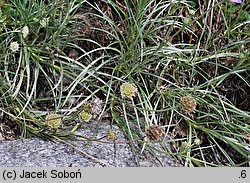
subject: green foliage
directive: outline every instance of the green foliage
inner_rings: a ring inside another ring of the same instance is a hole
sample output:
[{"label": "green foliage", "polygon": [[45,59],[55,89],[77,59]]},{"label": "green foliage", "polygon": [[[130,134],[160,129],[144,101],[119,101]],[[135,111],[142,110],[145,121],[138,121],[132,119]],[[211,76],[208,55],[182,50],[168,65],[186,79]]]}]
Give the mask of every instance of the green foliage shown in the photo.
[{"label": "green foliage", "polygon": [[[95,3],[73,0],[57,1],[41,1],[8,0],[0,2],[0,110],[20,127],[21,134],[33,133],[49,139],[52,135],[67,138],[79,127],[78,118],[88,121],[90,117],[89,111],[96,111],[97,121],[102,120],[104,113],[108,115],[111,122],[117,124],[124,132],[130,140],[141,139],[131,145],[136,155],[146,149],[152,154],[159,153],[172,154],[182,157],[184,166],[246,166],[249,159],[249,155],[250,113],[249,108],[250,78],[249,45],[250,41],[249,28],[249,4],[233,4],[229,2],[203,1],[204,6],[199,6],[198,1],[178,1],[128,0],[120,1],[106,0]],[[151,126],[158,126],[164,130],[163,138],[159,141],[153,143],[145,138],[146,130]],[[50,129],[46,123],[46,115],[56,111],[62,121],[56,130]],[[86,107],[86,103],[92,98],[105,102],[98,109],[92,105]],[[19,43],[19,49],[12,51],[10,45],[14,42]],[[26,37],[23,30],[26,25],[29,31]],[[154,143],[160,143],[163,148],[156,148]],[[124,88],[126,82],[129,88],[121,93]],[[189,103],[183,106],[183,102],[188,99]],[[166,143],[170,144],[172,149],[167,148]]]}]

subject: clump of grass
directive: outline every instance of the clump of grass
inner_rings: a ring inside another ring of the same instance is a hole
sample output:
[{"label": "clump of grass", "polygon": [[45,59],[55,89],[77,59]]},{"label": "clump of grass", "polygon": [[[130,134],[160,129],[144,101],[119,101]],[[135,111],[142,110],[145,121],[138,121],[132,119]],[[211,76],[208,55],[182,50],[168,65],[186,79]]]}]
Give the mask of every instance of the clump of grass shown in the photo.
[{"label": "clump of grass", "polygon": [[[106,0],[94,3],[86,1],[28,1],[12,0],[1,4],[0,19],[3,23],[0,27],[0,48],[4,51],[0,53],[0,95],[0,108],[3,113],[18,124],[23,137],[28,132],[47,138],[54,136],[68,138],[79,127],[78,118],[88,122],[93,118],[100,122],[104,113],[109,114],[111,123],[116,123],[124,132],[132,143],[131,146],[135,154],[148,150],[153,155],[157,152],[179,156],[185,166],[246,166],[249,159],[249,125],[250,119],[249,100],[250,78],[248,57],[249,43],[249,28],[248,4],[234,4],[230,2],[204,1],[178,1],[128,0],[120,1]],[[48,128],[45,117],[52,112],[60,115],[60,125],[56,130]],[[116,136],[110,131],[107,136],[112,139]],[[155,144],[161,144],[161,148]]]},{"label": "clump of grass", "polygon": [[[85,2],[69,1],[26,1],[14,0],[12,1],[1,1],[0,18],[1,22],[0,29],[0,50],[1,48],[0,58],[1,89],[1,109],[8,117],[19,125],[21,133],[19,135],[26,136],[29,132],[48,137],[41,129],[46,129],[46,115],[52,112],[56,112],[62,116],[63,126],[67,125],[67,121],[69,121],[73,118],[70,114],[77,111],[75,100],[83,100],[82,95],[79,91],[80,86],[84,89],[84,84],[80,78],[88,72],[90,73],[84,64],[65,55],[65,52],[69,49],[73,49],[74,36],[72,31],[75,24],[71,20],[77,10]],[[89,53],[84,53],[88,58]],[[48,133],[55,133],[52,130]]]},{"label": "clump of grass", "polygon": [[[110,108],[113,118],[131,139],[141,137],[149,126],[156,125],[165,128],[165,135],[161,142],[171,142],[174,149],[171,153],[176,153],[183,157],[186,166],[196,166],[247,165],[249,152],[247,148],[248,144],[248,137],[244,136],[243,132],[249,134],[249,111],[237,108],[232,100],[225,95],[221,90],[228,78],[233,76],[239,79],[246,90],[242,91],[246,96],[249,89],[248,69],[249,63],[239,55],[243,52],[245,53],[249,43],[249,35],[246,27],[248,20],[240,15],[248,10],[244,3],[240,5],[236,5],[229,2],[223,2],[210,1],[204,6],[200,6],[194,2],[176,1],[124,1],[119,4],[113,1],[106,1],[106,5],[112,10],[111,14],[96,7],[98,12],[97,17],[108,23],[113,30],[108,33],[104,30],[99,30],[114,38],[114,46],[120,51],[120,55],[114,54],[116,62],[112,71],[112,84],[117,92],[113,94],[119,93],[119,89],[125,81],[130,83],[137,87],[137,96],[129,99],[122,99],[122,96],[112,97]],[[153,148],[151,142],[144,142],[144,147]],[[232,30],[240,28],[240,35]],[[192,98],[193,99],[183,106],[184,102]],[[219,19],[214,13],[219,13]],[[220,30],[220,34],[214,30]]]}]

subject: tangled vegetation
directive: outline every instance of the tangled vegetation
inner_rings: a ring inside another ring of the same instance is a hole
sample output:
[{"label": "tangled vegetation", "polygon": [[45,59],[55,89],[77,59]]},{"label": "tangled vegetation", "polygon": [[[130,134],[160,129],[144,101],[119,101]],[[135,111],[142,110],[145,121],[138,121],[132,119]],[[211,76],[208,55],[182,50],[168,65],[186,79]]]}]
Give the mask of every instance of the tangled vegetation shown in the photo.
[{"label": "tangled vegetation", "polygon": [[[88,1],[84,0],[0,0],[0,119],[1,129],[6,138],[12,132],[19,136],[26,137],[34,135],[47,139],[67,139],[75,136],[74,132],[84,123],[110,121],[110,129],[107,133],[108,139],[115,139],[112,129],[112,124],[117,124],[126,135],[135,155],[147,150],[154,156],[155,152],[169,154],[180,158],[184,166],[249,166],[250,144],[250,36],[250,5],[245,2],[238,3],[216,0],[128,0],[119,1],[113,0]],[[160,148],[154,144],[161,144]]]}]

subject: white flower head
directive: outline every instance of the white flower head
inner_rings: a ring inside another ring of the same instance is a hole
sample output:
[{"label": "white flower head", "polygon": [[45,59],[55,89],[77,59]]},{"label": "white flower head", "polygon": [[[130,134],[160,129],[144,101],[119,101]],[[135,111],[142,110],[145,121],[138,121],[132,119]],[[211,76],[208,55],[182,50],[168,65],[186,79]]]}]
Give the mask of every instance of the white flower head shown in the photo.
[{"label": "white flower head", "polygon": [[137,91],[137,89],[135,85],[128,82],[126,82],[122,84],[120,88],[121,95],[124,99],[125,97],[130,99],[136,95]]},{"label": "white flower head", "polygon": [[87,122],[91,120],[92,116],[91,114],[83,110],[79,115],[80,115],[80,119],[84,121],[85,122]]},{"label": "white flower head", "polygon": [[43,18],[40,20],[40,24],[42,28],[45,28],[48,24],[49,18]]},{"label": "white flower head", "polygon": [[191,15],[195,15],[196,11],[191,9],[188,9],[189,14]]},{"label": "white flower head", "polygon": [[22,30],[23,38],[26,38],[29,33],[29,30],[28,26],[24,26]]},{"label": "white flower head", "polygon": [[13,53],[17,52],[19,50],[19,46],[18,42],[11,42],[10,44],[10,48]]}]

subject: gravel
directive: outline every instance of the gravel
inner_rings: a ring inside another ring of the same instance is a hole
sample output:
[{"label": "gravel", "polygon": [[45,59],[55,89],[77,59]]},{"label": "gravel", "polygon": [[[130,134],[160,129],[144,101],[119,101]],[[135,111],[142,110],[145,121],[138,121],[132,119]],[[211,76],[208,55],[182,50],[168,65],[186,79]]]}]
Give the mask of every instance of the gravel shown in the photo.
[{"label": "gravel", "polygon": [[[30,139],[23,139],[7,141],[0,141],[0,166],[4,167],[44,167],[100,167],[104,166],[121,167],[149,167],[156,166],[154,167],[162,166],[166,167],[171,166],[181,166],[181,164],[173,157],[169,155],[157,155],[157,159],[150,156],[140,155],[135,157],[131,150],[130,146],[127,144],[110,144],[97,142],[93,142],[89,144],[85,141],[66,141],[76,147],[76,149],[62,142],[45,141],[45,140],[38,138],[32,138]],[[98,129],[97,137],[103,136],[110,127],[107,123],[102,123]],[[126,141],[124,136],[117,126],[112,126],[117,138],[116,141]],[[93,135],[94,127],[90,127],[76,132],[88,136]],[[87,157],[86,153],[91,156],[92,157]],[[109,139],[102,139],[107,141]]]}]

